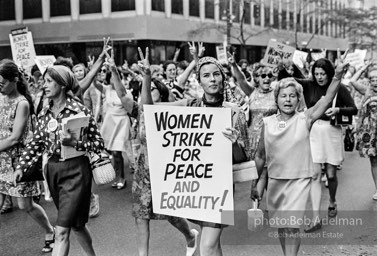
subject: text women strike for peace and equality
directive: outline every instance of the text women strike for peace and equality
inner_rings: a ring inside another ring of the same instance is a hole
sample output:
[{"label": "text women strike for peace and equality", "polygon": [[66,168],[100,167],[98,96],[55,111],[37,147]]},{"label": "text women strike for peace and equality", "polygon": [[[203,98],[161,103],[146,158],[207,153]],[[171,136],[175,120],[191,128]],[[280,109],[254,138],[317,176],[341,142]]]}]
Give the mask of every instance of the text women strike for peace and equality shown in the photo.
[{"label": "text women strike for peace and equality", "polygon": [[[172,132],[173,129],[193,129],[202,128],[210,131],[213,117],[213,114],[193,114],[179,115],[171,114],[168,111],[154,114],[157,131],[166,131],[163,135],[163,147],[175,147],[184,146],[184,149],[180,148],[175,149],[171,164],[167,163],[165,171],[164,182],[170,177],[174,179],[198,178],[205,179],[212,178],[212,171],[213,163],[203,164],[200,158],[201,147],[212,147],[214,132]],[[203,209],[213,209],[223,206],[229,190],[224,191],[221,202],[219,196],[196,196],[192,194],[200,189],[200,182],[195,181],[177,181],[171,195],[167,192],[161,193],[160,209],[170,208],[174,210],[182,208]],[[182,162],[191,162],[184,164],[175,164],[176,159]],[[186,191],[189,195],[177,195],[177,193],[185,193]]]}]

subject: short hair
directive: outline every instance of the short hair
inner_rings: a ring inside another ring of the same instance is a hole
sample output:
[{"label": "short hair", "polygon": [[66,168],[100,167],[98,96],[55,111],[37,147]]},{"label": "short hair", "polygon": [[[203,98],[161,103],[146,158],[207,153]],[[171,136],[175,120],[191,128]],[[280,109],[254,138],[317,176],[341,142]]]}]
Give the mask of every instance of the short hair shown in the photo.
[{"label": "short hair", "polygon": [[177,67],[178,67],[184,70],[188,67],[189,63],[185,60],[181,60],[183,61],[178,62]]},{"label": "short hair", "polygon": [[72,70],[73,66],[73,62],[71,58],[67,58],[60,56],[59,56],[53,64],[54,65],[62,65],[67,67]]},{"label": "short hair", "polygon": [[276,85],[274,91],[275,102],[277,103],[278,96],[279,94],[281,89],[283,89],[287,88],[291,86],[295,88],[298,99],[300,100],[303,93],[303,89],[301,85],[293,78],[289,77],[290,78],[285,78],[280,80]]},{"label": "short hair", "polygon": [[241,68],[242,64],[247,63],[245,64],[249,65],[248,61],[245,59],[241,59],[238,64]]},{"label": "short hair", "polygon": [[171,60],[167,60],[169,61],[165,61],[163,64],[163,71],[165,72],[168,66],[168,65],[172,64],[175,65],[176,69],[177,67],[177,63]]},{"label": "short hair", "polygon": [[87,70],[84,64],[83,63],[79,63],[77,64],[72,67],[72,71],[74,72],[74,69],[77,67],[81,66],[83,68],[84,72],[84,78],[87,74]]}]

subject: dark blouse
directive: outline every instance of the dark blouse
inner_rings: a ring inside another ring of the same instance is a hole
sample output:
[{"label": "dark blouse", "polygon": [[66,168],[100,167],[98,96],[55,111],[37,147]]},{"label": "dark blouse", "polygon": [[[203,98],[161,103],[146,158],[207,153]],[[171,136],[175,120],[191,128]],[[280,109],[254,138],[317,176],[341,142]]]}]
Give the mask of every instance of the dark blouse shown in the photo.
[{"label": "dark blouse", "polygon": [[91,114],[89,109],[79,102],[68,96],[66,104],[63,110],[57,115],[56,119],[58,123],[58,128],[54,131],[49,131],[48,126],[49,121],[53,119],[53,114],[51,110],[52,105],[51,104],[42,109],[38,116],[32,140],[27,144],[24,152],[19,160],[19,164],[16,168],[25,171],[31,166],[34,161],[35,163],[45,150],[49,156],[54,155],[60,155],[61,147],[59,133],[62,129],[61,122],[63,118],[69,117],[77,114],[83,111],[87,116],[90,115],[89,125],[87,129],[84,130],[83,139],[80,148],[77,148],[78,151],[85,151],[98,152],[104,148],[104,143],[96,124]]},{"label": "dark blouse", "polygon": [[[319,101],[322,96],[325,96],[328,86],[320,86],[310,79],[301,79],[295,78],[297,82],[301,84],[303,88],[303,92],[307,108],[309,108],[313,106]],[[353,99],[350,94],[346,87],[342,83],[339,89],[335,106],[339,108],[340,112],[339,113],[343,115],[356,115],[358,111]],[[320,119],[325,120],[330,120],[330,117],[323,114]],[[330,103],[329,107],[330,109],[331,105]]]}]

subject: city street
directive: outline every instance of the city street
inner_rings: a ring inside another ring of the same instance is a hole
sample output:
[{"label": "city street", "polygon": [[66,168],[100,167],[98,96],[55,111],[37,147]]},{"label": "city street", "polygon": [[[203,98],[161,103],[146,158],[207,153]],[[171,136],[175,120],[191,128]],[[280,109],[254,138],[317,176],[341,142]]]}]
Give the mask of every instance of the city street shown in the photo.
[{"label": "city street", "polygon": [[[371,199],[374,189],[368,160],[359,157],[355,151],[346,155],[342,170],[338,171],[339,184],[337,197],[338,207],[338,217],[351,218],[361,218],[362,222],[357,224],[323,225],[323,228],[313,234],[318,234],[318,239],[303,239],[299,255],[377,255],[377,238],[376,234],[377,220],[377,202]],[[128,182],[126,188],[122,190],[113,189],[110,184],[99,187],[95,186],[94,191],[100,195],[100,215],[96,218],[90,219],[88,225],[93,237],[93,243],[98,255],[112,256],[119,255],[133,256],[137,254],[137,232],[131,212],[131,173],[127,178]],[[283,255],[277,238],[270,238],[275,230],[267,227],[259,233],[247,231],[246,211],[251,205],[249,198],[249,181],[236,184],[235,198],[236,216],[236,225],[225,229],[222,236],[222,244],[224,255],[240,256],[245,255],[270,256]],[[44,255],[41,251],[44,239],[43,231],[27,214],[22,212],[16,207],[15,211],[0,216],[0,255],[6,256],[33,255]],[[166,221],[151,221],[150,256],[170,256],[185,255],[185,238]],[[46,210],[50,220],[54,223],[57,212],[53,203],[41,199],[41,204]],[[321,206],[321,217],[326,218],[329,197],[327,189],[323,186]],[[72,233],[70,255],[84,255],[74,235]],[[329,238],[325,237],[325,233],[337,236]],[[260,209],[266,209],[264,200]],[[307,209],[311,209],[310,202]],[[193,228],[197,226],[190,224]]]}]

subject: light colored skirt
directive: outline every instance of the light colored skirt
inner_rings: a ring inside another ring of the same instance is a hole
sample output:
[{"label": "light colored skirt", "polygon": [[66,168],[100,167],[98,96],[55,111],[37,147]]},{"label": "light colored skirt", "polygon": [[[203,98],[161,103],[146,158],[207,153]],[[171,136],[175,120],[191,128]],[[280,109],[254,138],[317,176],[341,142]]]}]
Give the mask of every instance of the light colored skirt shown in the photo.
[{"label": "light colored skirt", "polygon": [[305,224],[304,215],[307,202],[309,195],[312,178],[286,179],[275,179],[269,177],[267,191],[267,206],[269,218],[269,223],[271,227],[282,228],[300,228],[301,225]]},{"label": "light colored skirt", "polygon": [[119,113],[108,110],[104,119],[103,123],[101,127],[101,134],[104,140],[104,144],[106,149],[113,151],[118,151],[127,152],[127,141],[129,140],[130,126],[130,119],[126,113]]},{"label": "light colored skirt", "polygon": [[334,165],[339,165],[343,162],[344,158],[344,151],[342,130],[340,126],[339,127],[331,125],[329,121],[317,120],[313,125],[310,134],[310,139],[313,163],[328,163]]}]

